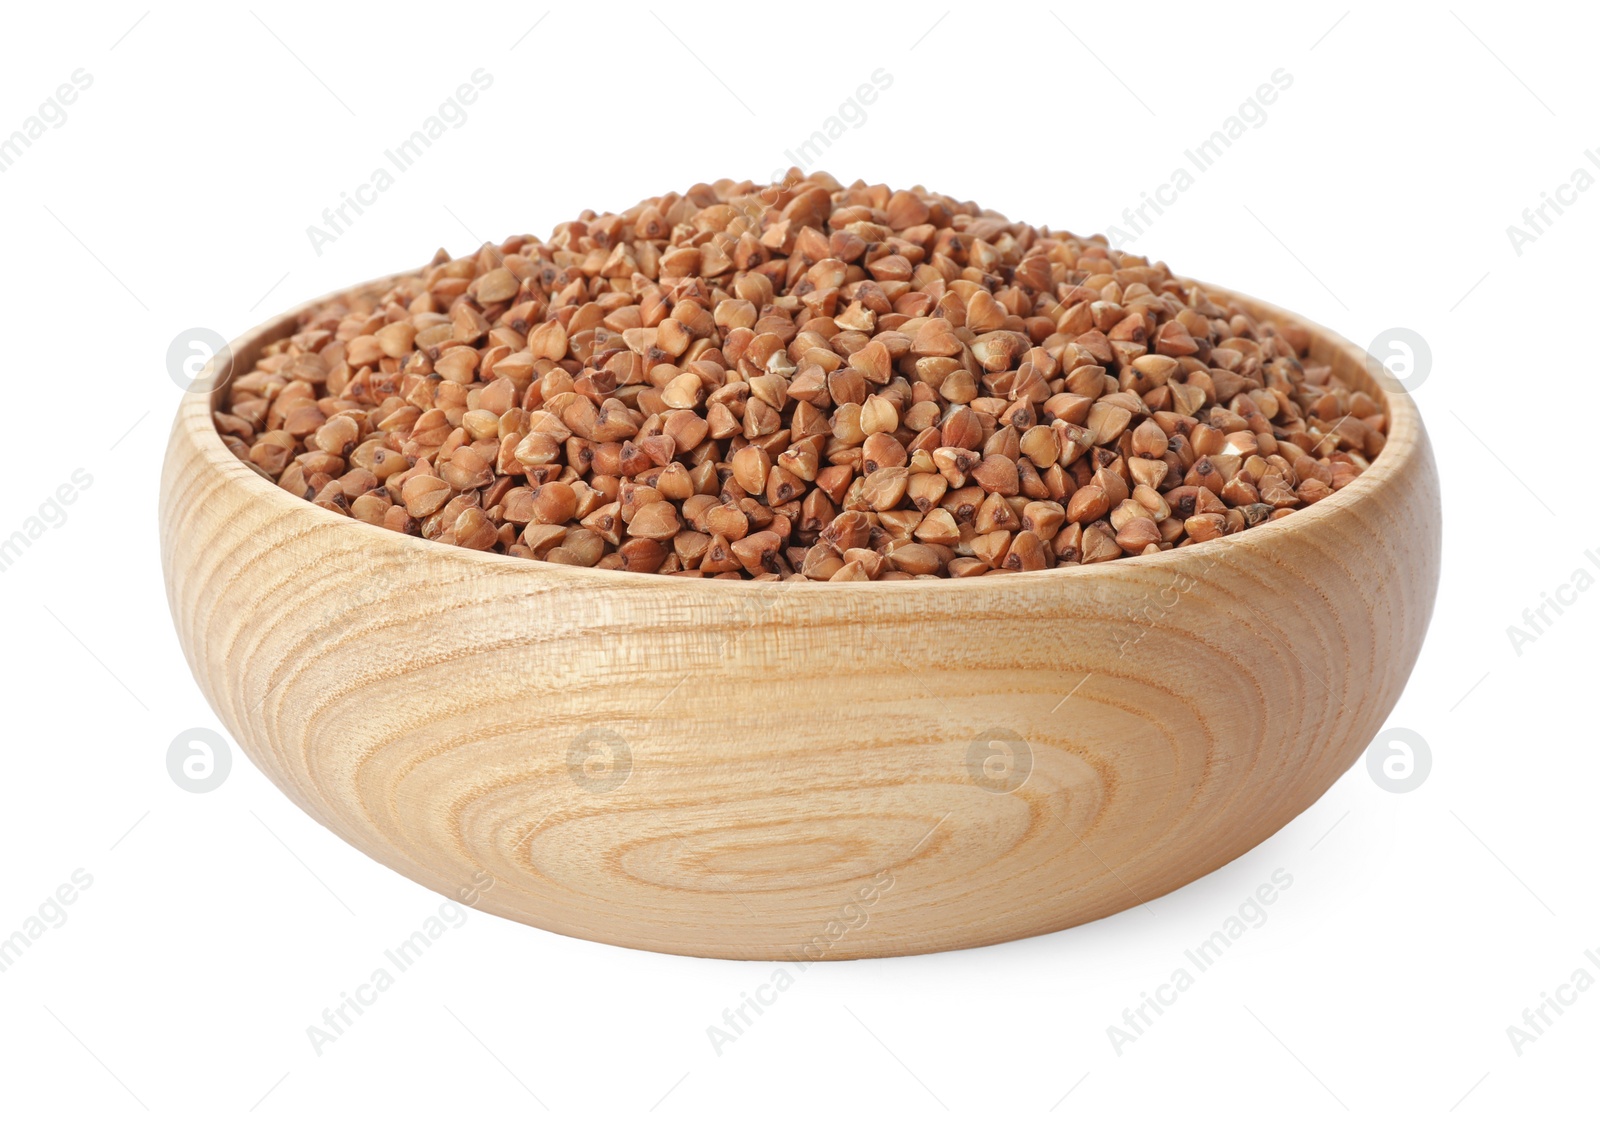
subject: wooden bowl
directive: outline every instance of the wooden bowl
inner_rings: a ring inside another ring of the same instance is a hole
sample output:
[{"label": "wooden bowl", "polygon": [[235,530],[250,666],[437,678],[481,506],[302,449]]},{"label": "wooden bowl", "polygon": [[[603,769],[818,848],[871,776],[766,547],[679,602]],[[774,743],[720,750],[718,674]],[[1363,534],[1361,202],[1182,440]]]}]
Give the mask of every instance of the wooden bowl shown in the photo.
[{"label": "wooden bowl", "polygon": [[[891,583],[742,583],[587,570],[481,553],[398,534],[320,509],[266,482],[229,453],[213,429],[208,398],[194,393],[178,409],[163,474],[159,523],[170,610],[193,673],[220,718],[257,765],[309,815],[380,862],[430,888],[504,917],[587,940],[692,955],[775,961],[890,956],[990,944],[1078,925],[1156,898],[1242,855],[1308,808],[1365,749],[1390,712],[1415,661],[1432,611],[1440,563],[1440,502],[1434,457],[1413,401],[1355,345],[1311,324],[1314,356],[1387,404],[1390,440],[1368,473],[1314,507],[1235,536],[1148,557],[1029,574]],[[291,333],[299,310],[273,318],[232,343],[236,370],[250,370],[262,346]],[[1213,289],[1279,321],[1304,322],[1264,303]]]}]

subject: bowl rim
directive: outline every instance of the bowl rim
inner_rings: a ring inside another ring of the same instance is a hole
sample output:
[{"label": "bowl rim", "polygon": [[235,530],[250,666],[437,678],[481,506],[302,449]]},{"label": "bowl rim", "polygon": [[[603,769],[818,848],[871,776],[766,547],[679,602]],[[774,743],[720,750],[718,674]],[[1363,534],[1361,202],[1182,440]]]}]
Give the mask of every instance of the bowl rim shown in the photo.
[{"label": "bowl rim", "polygon": [[[222,442],[211,413],[239,369],[238,358],[288,335],[303,314],[335,299],[386,287],[418,271],[407,269],[316,296],[255,325],[228,342],[229,372],[222,382],[204,391],[185,391],[175,416],[172,443],[185,438],[208,469],[217,472],[227,486],[241,487],[249,500],[314,527],[338,527],[359,535],[373,535],[372,545],[435,551],[434,561],[468,562],[481,573],[532,574],[621,590],[659,588],[662,583],[699,589],[717,585],[729,596],[766,596],[774,584],[781,588],[810,587],[803,595],[817,597],[824,588],[850,595],[896,595],[879,587],[887,585],[924,593],[943,586],[971,593],[972,580],[948,577],[906,581],[837,582],[688,579],[672,575],[586,568],[477,550],[404,534],[329,511],[291,494],[246,466]],[[1254,316],[1304,328],[1312,336],[1312,356],[1331,363],[1341,353],[1365,391],[1379,391],[1388,421],[1386,446],[1354,482],[1290,516],[1228,535],[1148,556],[1124,557],[1088,566],[983,575],[1022,588],[1045,582],[1089,579],[1105,567],[1154,569],[1214,563],[1225,553],[1243,544],[1268,551],[1288,536],[1300,538],[1344,514],[1370,505],[1399,478],[1417,470],[1419,459],[1432,459],[1422,419],[1413,397],[1384,365],[1341,334],[1271,303],[1215,284],[1178,276],[1180,283],[1197,285],[1214,298],[1236,301]],[[215,378],[215,358],[204,367],[199,379]]]}]

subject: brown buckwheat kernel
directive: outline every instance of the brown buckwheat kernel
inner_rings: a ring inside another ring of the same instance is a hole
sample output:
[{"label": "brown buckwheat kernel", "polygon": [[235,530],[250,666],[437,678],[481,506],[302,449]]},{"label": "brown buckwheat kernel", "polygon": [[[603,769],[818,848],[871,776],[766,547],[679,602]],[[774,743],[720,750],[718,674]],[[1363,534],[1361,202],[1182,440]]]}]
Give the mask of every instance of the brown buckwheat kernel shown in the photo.
[{"label": "brown buckwheat kernel", "polygon": [[214,419],[229,448],[254,470],[305,500],[371,524],[464,547],[571,565],[733,579],[859,581],[1027,572],[1161,552],[1239,532],[1319,501],[1353,481],[1385,446],[1382,406],[1310,358],[1306,329],[1258,319],[1156,263],[1108,248],[1104,241],[1024,225],[949,197],[792,173],[781,186],[723,181],[647,200],[620,214],[586,212],[542,240],[520,235],[456,260],[445,254],[385,289],[337,299],[305,316],[296,333],[265,348],[254,369],[235,380]]}]

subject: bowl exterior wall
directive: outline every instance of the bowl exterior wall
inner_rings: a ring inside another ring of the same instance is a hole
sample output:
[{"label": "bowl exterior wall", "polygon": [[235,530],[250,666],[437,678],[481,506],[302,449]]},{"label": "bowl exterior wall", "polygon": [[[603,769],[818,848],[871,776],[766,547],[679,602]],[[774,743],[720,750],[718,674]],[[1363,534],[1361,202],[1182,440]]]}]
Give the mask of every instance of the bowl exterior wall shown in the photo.
[{"label": "bowl exterior wall", "polygon": [[[161,547],[173,620],[192,670],[222,721],[258,766],[307,813],[377,860],[436,891],[540,928],[613,944],[696,955],[802,961],[902,954],[980,945],[1057,930],[1147,902],[1245,853],[1311,805],[1366,747],[1396,702],[1422,643],[1438,580],[1440,516],[1434,461],[1415,409],[1338,338],[1319,333],[1318,348],[1350,377],[1377,381],[1394,402],[1391,443],[1366,477],[1305,513],[1207,546],[1069,571],[880,586],[740,583],[617,575],[472,553],[371,528],[286,495],[236,461],[214,436],[206,401],[185,402],[173,429],[161,489]],[[235,343],[239,364],[293,323],[284,316]]]}]

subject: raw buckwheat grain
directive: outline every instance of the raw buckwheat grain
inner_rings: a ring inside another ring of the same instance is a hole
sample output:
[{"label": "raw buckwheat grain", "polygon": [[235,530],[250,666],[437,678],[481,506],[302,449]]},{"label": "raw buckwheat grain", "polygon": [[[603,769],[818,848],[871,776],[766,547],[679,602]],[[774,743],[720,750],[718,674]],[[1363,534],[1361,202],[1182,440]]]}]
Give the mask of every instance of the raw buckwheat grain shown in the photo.
[{"label": "raw buckwheat grain", "polygon": [[1109,249],[1104,241],[1032,227],[919,188],[900,190],[792,173],[782,186],[723,181],[647,200],[620,214],[586,212],[542,240],[521,235],[454,261],[441,250],[429,266],[376,291],[331,300],[232,383],[215,418],[220,437],[243,462],[297,496],[367,523],[457,546],[579,566],[737,579],[883,580],[1031,571],[1151,554],[1236,533],[1317,502],[1350,483],[1385,445],[1383,406],[1311,359],[1304,327],[1258,320],[1159,264]]}]

